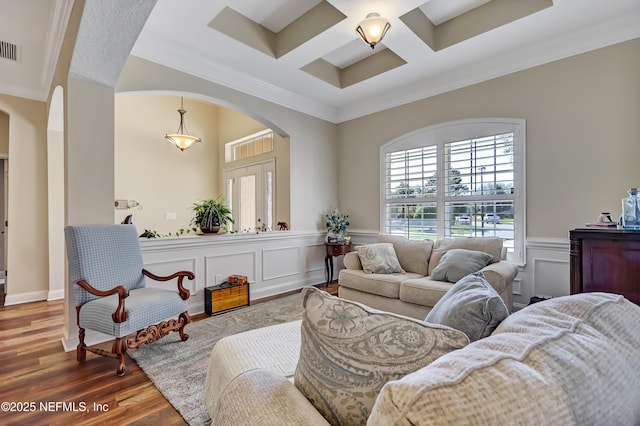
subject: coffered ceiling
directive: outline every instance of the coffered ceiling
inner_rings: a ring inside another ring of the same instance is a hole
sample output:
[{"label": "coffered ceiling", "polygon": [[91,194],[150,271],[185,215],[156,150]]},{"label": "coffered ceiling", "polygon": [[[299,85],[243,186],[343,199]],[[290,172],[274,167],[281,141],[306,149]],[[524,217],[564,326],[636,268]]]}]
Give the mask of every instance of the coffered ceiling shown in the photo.
[{"label": "coffered ceiling", "polygon": [[[158,0],[130,53],[137,56],[333,122],[339,122],[622,41],[640,37],[640,0],[269,0]],[[0,0],[3,12],[0,16],[0,39],[18,44],[23,62],[10,64],[7,59],[0,59],[0,92],[12,94],[12,88],[34,86],[33,93],[22,91],[20,96],[42,98],[55,45],[48,40],[64,26],[70,0]],[[389,20],[391,28],[381,43],[372,49],[359,38],[354,29],[369,12],[376,12]],[[40,74],[25,82],[27,58],[32,48],[43,61]],[[22,19],[39,25],[8,25]]]}]

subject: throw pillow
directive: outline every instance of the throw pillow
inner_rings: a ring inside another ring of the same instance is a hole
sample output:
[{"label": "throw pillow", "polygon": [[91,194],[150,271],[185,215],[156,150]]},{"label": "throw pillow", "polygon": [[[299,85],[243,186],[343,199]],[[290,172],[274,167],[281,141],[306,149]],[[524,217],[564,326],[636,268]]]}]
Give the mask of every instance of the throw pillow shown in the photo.
[{"label": "throw pillow", "polygon": [[406,272],[402,268],[397,258],[393,245],[390,243],[378,243],[374,244],[364,245],[356,247],[356,250],[360,259],[364,273],[375,273],[385,274],[392,273],[402,273]]},{"label": "throw pillow", "polygon": [[424,276],[428,275],[428,271],[429,259],[431,255],[434,244],[432,240],[410,240],[403,236],[389,235],[379,235],[377,239],[377,243],[392,243],[397,257],[402,268],[406,271],[416,273]]},{"label": "throw pillow", "polygon": [[478,251],[463,249],[452,249],[443,254],[438,265],[432,270],[431,279],[439,281],[444,281],[455,282],[472,273],[477,272],[491,262],[493,257],[486,253]]},{"label": "throw pillow", "polygon": [[426,322],[445,325],[461,331],[467,335],[472,342],[490,335],[496,328],[509,314],[508,308],[496,291],[486,280],[481,272],[479,272],[465,277],[452,286],[436,304],[425,318]]},{"label": "throw pillow", "polygon": [[448,250],[457,249],[465,249],[479,251],[487,253],[493,256],[493,261],[490,263],[501,261],[503,250],[503,239],[496,237],[457,237],[455,238],[444,238],[435,241],[433,250],[429,262],[429,276],[438,264],[442,255]]},{"label": "throw pillow", "polygon": [[468,339],[462,332],[440,325],[431,324],[399,315],[374,310],[358,303],[335,297],[313,287],[302,289],[304,310],[301,329],[301,351],[294,377],[295,385],[327,420],[332,425],[365,424],[379,391],[387,381],[398,379],[429,364],[442,355],[456,349],[466,346]]}]

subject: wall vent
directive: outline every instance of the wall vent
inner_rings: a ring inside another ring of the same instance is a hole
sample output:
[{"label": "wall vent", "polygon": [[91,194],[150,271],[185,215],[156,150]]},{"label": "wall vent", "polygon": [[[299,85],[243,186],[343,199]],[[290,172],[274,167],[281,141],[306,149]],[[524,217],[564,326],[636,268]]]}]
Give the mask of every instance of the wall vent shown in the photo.
[{"label": "wall vent", "polygon": [[12,43],[0,40],[0,58],[8,59],[13,61],[17,61],[17,45]]}]

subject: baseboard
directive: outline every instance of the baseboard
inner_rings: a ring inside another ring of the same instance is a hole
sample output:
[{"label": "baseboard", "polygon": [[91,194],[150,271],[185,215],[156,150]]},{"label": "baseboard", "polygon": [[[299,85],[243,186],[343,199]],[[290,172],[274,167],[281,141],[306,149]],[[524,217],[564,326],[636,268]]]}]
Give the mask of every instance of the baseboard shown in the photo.
[{"label": "baseboard", "polygon": [[65,293],[64,289],[60,289],[58,290],[48,291],[47,301],[50,301],[64,299],[65,295]]},{"label": "baseboard", "polygon": [[14,294],[7,294],[5,298],[5,306],[27,303],[47,300],[48,291],[42,290],[42,291]]}]

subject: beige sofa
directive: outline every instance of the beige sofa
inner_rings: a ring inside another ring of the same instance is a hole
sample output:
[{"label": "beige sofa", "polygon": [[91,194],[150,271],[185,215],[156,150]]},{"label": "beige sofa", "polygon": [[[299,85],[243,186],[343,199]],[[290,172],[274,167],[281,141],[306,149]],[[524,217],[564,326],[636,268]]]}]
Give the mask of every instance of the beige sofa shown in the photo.
[{"label": "beige sofa", "polygon": [[423,320],[427,314],[453,284],[452,282],[432,280],[431,275],[445,253],[453,249],[463,249],[483,252],[491,255],[493,259],[490,264],[481,269],[487,280],[503,299],[508,309],[512,311],[512,283],[518,271],[513,263],[504,259],[505,255],[502,239],[490,237],[442,239],[434,241],[428,240],[409,240],[400,236],[378,235],[377,243],[389,243],[393,244],[397,258],[405,273],[378,274],[364,272],[357,252],[347,253],[344,259],[345,268],[339,272],[339,286],[338,295],[343,298],[359,302],[374,308],[404,315]]},{"label": "beige sofa", "polygon": [[[490,336],[448,353],[396,380],[387,381],[377,395],[366,421],[367,425],[442,425],[487,424],[637,425],[640,418],[640,331],[640,307],[617,295],[602,293],[586,293],[552,299],[531,305],[507,317]],[[250,424],[271,425],[329,425],[314,404],[293,383],[297,354],[302,354],[300,320],[230,336],[219,341],[213,349],[205,389],[205,401],[214,425],[237,426]],[[377,367],[370,364],[361,374],[375,375]],[[358,364],[364,366],[368,361],[364,355]],[[334,389],[334,393],[342,399],[341,389]],[[355,372],[342,369],[345,375]],[[332,360],[331,353],[322,358]]]}]

